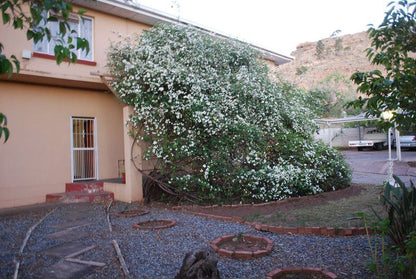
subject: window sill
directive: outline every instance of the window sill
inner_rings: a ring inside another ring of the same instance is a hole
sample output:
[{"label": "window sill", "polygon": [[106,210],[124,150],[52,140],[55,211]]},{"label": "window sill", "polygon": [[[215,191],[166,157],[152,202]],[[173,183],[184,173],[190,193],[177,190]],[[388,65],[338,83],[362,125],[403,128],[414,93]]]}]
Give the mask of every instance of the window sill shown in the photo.
[{"label": "window sill", "polygon": [[[56,60],[56,57],[53,55],[42,53],[37,52],[33,52],[33,57],[35,57],[47,59]],[[78,64],[82,64],[91,66],[95,66],[98,64],[94,61],[90,61],[86,60],[78,59],[76,63]]]}]

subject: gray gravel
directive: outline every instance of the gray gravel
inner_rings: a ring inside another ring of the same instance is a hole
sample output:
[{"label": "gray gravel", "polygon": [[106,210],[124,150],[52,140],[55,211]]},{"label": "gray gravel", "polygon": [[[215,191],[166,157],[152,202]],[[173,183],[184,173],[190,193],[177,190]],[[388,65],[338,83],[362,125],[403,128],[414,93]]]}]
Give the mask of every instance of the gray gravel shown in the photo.
[{"label": "gray gravel", "polygon": [[[366,236],[343,237],[339,236],[334,237],[294,235],[281,235],[257,231],[249,226],[231,222],[225,222],[158,208],[150,208],[150,214],[132,218],[119,218],[110,214],[113,232],[109,232],[104,206],[96,204],[60,206],[40,224],[33,232],[24,251],[18,278],[35,278],[61,259],[45,255],[44,251],[49,248],[61,245],[66,242],[75,242],[90,245],[98,245],[98,247],[79,256],[80,259],[106,263],[105,267],[95,269],[87,278],[124,278],[111,240],[115,239],[119,244],[132,278],[173,278],[179,270],[186,253],[195,249],[208,247],[211,240],[223,235],[243,233],[267,237],[275,243],[274,251],[268,256],[251,260],[238,260],[221,257],[218,263],[221,278],[264,278],[267,273],[277,268],[292,266],[313,267],[320,267],[335,273],[341,278],[376,278],[364,268],[370,254]],[[12,215],[0,216],[0,278],[12,278],[14,270],[13,260],[17,255],[27,230],[51,210],[49,209],[34,211],[27,211]],[[146,231],[134,229],[132,225],[138,222],[153,219],[172,219],[177,221],[176,226],[168,229]],[[75,240],[71,239],[61,240],[51,239],[46,235],[62,230],[66,223],[81,221],[89,223],[79,227],[73,231],[85,236]],[[113,213],[132,208],[136,206],[118,202],[111,210]]]}]

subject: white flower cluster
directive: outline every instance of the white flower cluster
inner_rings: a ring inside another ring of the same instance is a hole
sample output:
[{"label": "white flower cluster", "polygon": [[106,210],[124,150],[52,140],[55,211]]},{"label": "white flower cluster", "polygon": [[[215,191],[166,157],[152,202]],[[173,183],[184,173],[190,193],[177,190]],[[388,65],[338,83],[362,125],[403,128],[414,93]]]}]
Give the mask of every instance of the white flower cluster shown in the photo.
[{"label": "white flower cluster", "polygon": [[[171,25],[160,25],[145,32],[140,38],[132,37],[113,45],[109,53],[109,67],[116,80],[112,85],[123,101],[135,109],[129,121],[136,127],[144,127],[145,138],[151,144],[146,153],[147,158],[159,158],[163,167],[169,171],[169,184],[176,186],[178,192],[196,192],[203,198],[231,199],[241,197],[262,200],[275,200],[291,196],[322,192],[325,180],[334,180],[334,176],[347,176],[348,168],[342,169],[343,161],[339,156],[332,156],[328,159],[321,149],[313,143],[311,135],[317,128],[309,116],[311,110],[300,105],[283,89],[270,80],[267,66],[259,61],[258,56],[249,46],[236,42],[214,38],[190,28]],[[338,168],[338,172],[330,171],[326,166]]]}]

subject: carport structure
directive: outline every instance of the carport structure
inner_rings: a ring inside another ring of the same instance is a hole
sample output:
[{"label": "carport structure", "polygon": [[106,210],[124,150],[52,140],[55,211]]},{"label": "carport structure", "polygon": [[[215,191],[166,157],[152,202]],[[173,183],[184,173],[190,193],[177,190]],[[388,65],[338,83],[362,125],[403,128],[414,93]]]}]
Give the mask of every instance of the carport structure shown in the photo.
[{"label": "carport structure", "polygon": [[[378,120],[381,118],[377,117],[367,117],[364,113],[356,116],[351,116],[340,118],[332,118],[314,119],[315,123],[322,125],[326,125],[328,127],[329,133],[329,146],[332,147],[332,125],[339,124],[341,124],[355,122],[367,121]],[[361,134],[360,137],[361,139]]]},{"label": "carport structure", "polygon": [[[326,125],[329,130],[329,146],[332,147],[332,131],[331,125],[336,124],[340,124],[365,121],[378,120],[381,118],[379,117],[367,117],[365,113],[355,116],[339,118],[315,119],[316,124]],[[400,140],[396,141],[396,155],[397,155],[396,159],[392,159],[391,152],[391,128],[389,128],[388,135],[389,140],[388,147],[389,153],[389,157],[388,161],[389,165],[388,171],[387,180],[394,185],[393,178],[392,179],[393,173],[393,161],[401,161],[401,151]],[[400,139],[400,132],[396,129],[394,129],[396,139]],[[361,138],[361,134],[359,137]]]}]

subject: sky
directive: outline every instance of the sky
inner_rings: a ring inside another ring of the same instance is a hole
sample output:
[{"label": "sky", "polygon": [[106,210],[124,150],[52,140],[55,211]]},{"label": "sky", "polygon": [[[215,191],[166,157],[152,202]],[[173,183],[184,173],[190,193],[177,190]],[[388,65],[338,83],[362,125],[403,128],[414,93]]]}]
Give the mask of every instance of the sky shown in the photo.
[{"label": "sky", "polygon": [[369,23],[377,26],[381,23],[387,10],[387,4],[393,0],[254,0],[134,0],[140,4],[170,14],[179,19],[189,21],[194,24],[258,46],[288,56],[295,50],[300,43],[313,42],[330,37],[334,31],[341,30],[339,36],[368,30]]}]

